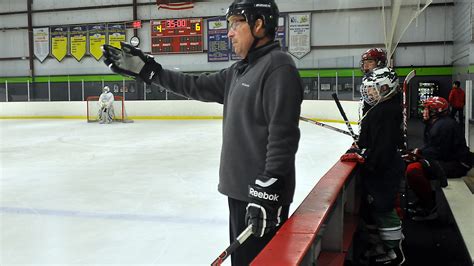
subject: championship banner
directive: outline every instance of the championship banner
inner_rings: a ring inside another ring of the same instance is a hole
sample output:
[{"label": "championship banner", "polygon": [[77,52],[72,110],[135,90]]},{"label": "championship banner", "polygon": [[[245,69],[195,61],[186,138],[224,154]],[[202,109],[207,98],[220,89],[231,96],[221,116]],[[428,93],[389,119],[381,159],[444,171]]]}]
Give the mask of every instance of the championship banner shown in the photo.
[{"label": "championship banner", "polygon": [[113,24],[109,23],[108,25],[107,23],[108,39],[108,44],[115,47],[121,49],[120,42],[125,42],[126,40],[125,24],[123,23],[117,24]]},{"label": "championship banner", "polygon": [[276,33],[275,39],[279,41],[282,49],[284,52],[286,49],[286,33],[285,31],[286,27],[285,22],[285,18],[284,16],[280,16],[278,22],[278,27]]},{"label": "championship banner", "polygon": [[172,0],[156,0],[156,4],[158,8],[158,9],[177,10],[181,10],[192,9],[194,6],[193,1]]},{"label": "championship banner", "polygon": [[34,49],[34,54],[38,60],[42,63],[46,58],[49,54],[50,48],[50,39],[49,30],[48,26],[43,28],[35,28],[33,29]]},{"label": "championship banner", "polygon": [[68,48],[68,27],[58,26],[56,27],[52,27],[50,28],[51,34],[50,32],[51,38],[51,53],[55,59],[56,58],[60,63],[62,61],[67,54]]},{"label": "championship banner", "polygon": [[225,18],[208,19],[207,24],[208,22],[208,62],[229,61],[229,42],[227,34],[227,21]]},{"label": "championship banner", "polygon": [[70,54],[78,61],[79,61],[83,58],[86,53],[87,33],[87,26],[71,26],[70,29]]},{"label": "championship banner", "polygon": [[89,52],[98,62],[102,56],[102,46],[107,43],[106,42],[106,29],[105,24],[98,24],[94,25],[89,25],[88,31],[89,41]]},{"label": "championship banner", "polygon": [[311,13],[294,13],[289,15],[289,53],[299,59],[303,57],[311,51],[310,43],[311,39],[310,37],[311,29]]}]

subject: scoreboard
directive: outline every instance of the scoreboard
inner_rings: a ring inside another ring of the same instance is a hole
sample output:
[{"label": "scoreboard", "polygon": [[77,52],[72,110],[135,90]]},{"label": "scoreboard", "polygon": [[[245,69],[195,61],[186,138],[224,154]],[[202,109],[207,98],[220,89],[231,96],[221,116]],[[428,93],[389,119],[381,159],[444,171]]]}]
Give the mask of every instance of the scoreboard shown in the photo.
[{"label": "scoreboard", "polygon": [[151,20],[151,54],[165,54],[188,53],[194,53],[203,52],[202,26],[203,18],[185,18],[181,19]]}]

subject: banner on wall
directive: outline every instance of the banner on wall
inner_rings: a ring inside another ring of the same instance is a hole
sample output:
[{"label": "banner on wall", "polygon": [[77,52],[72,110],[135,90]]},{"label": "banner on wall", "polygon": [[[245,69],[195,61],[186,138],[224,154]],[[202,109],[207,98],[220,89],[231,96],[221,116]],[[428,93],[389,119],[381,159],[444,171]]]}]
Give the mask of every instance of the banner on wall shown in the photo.
[{"label": "banner on wall", "polygon": [[159,10],[160,9],[175,10],[179,10],[192,9],[194,6],[193,1],[172,0],[156,0],[156,4]]},{"label": "banner on wall", "polygon": [[79,26],[72,26],[69,28],[70,34],[70,54],[78,61],[79,61],[83,58],[86,53],[87,33],[87,26],[81,26],[77,25]]},{"label": "banner on wall", "polygon": [[55,58],[60,62],[62,61],[67,54],[68,48],[68,27],[64,26],[56,26],[50,28],[51,44],[51,53],[54,58]]},{"label": "banner on wall", "polygon": [[93,25],[89,25],[88,31],[89,43],[89,52],[98,62],[102,56],[102,46],[107,43],[106,42],[106,28],[105,24],[97,24]]},{"label": "banner on wall", "polygon": [[48,26],[43,28],[35,28],[33,29],[34,49],[34,54],[38,60],[42,63],[46,58],[49,54],[50,48],[50,39],[49,30]]},{"label": "banner on wall", "polygon": [[280,41],[280,44],[283,51],[287,50],[286,49],[286,34],[285,30],[286,28],[285,21],[285,17],[282,15],[283,16],[279,17],[278,24],[278,26],[275,38],[276,40]]},{"label": "banner on wall", "polygon": [[294,13],[288,15],[289,19],[289,53],[299,59],[310,53],[311,49],[310,45],[311,37],[310,39],[311,26],[311,13]]},{"label": "banner on wall", "polygon": [[116,24],[109,23],[108,25],[107,23],[108,39],[108,44],[117,48],[121,48],[120,43],[121,42],[125,42],[126,40],[125,24],[124,23],[120,23]]},{"label": "banner on wall", "polygon": [[227,33],[227,20],[224,18],[217,18],[215,19],[208,19],[207,23],[208,25],[208,62],[212,62],[229,61],[229,43]]}]

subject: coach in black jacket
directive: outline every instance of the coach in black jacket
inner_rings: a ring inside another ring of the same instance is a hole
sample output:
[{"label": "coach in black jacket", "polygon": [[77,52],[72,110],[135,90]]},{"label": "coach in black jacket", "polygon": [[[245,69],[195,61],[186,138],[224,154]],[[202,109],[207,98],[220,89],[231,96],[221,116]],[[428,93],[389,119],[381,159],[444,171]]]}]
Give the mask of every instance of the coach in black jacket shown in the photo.
[{"label": "coach in black jacket", "polygon": [[228,197],[230,216],[230,240],[234,240],[248,225],[252,225],[253,237],[249,238],[232,256],[232,265],[248,265],[273,236],[277,228],[288,218],[289,206],[292,201],[295,187],[295,157],[300,137],[300,133],[298,125],[303,94],[302,83],[294,63],[289,55],[281,51],[279,43],[274,41],[279,15],[278,8],[273,0],[235,0],[227,10],[228,35],[236,54],[244,59],[217,73],[212,74],[190,75],[165,69],[150,56],[123,42],[121,49],[104,46],[105,63],[115,72],[137,78],[149,83],[156,83],[175,92],[196,100],[223,103],[223,137],[218,190]]}]

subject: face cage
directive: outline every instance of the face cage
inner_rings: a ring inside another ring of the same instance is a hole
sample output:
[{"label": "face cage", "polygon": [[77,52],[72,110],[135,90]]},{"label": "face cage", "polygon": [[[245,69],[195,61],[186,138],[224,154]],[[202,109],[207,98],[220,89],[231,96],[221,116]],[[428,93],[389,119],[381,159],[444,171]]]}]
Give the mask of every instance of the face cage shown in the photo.
[{"label": "face cage", "polygon": [[[361,95],[364,101],[368,104],[372,106],[373,106],[379,102],[381,98],[380,92],[380,88],[375,84],[366,85],[362,84],[360,88]],[[373,88],[373,91],[370,95],[369,92],[369,88]]]}]

